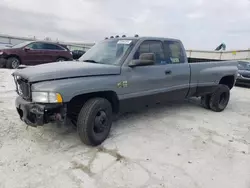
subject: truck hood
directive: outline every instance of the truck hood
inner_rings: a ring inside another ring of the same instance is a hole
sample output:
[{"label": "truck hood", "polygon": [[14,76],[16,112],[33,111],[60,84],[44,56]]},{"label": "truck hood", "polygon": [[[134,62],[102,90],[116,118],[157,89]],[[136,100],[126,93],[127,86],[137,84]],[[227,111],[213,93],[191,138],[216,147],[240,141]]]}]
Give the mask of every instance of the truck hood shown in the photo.
[{"label": "truck hood", "polygon": [[13,75],[22,77],[22,78],[26,79],[30,82],[35,82],[53,80],[58,79],[73,78],[77,77],[94,76],[112,75],[116,75],[120,74],[120,66],[103,64],[89,63],[85,62],[73,61],[65,61],[67,62],[62,62],[50,63],[27,68],[18,70],[13,73]]}]

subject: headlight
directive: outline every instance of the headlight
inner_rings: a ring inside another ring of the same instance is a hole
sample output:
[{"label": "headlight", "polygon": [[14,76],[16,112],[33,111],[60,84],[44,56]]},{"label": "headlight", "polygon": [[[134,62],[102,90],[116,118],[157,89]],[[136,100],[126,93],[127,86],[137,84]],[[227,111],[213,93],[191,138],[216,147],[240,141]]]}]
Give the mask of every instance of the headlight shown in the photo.
[{"label": "headlight", "polygon": [[62,97],[59,93],[45,92],[32,92],[32,102],[45,103],[61,103],[63,102]]},{"label": "headlight", "polygon": [[239,77],[242,75],[239,73],[236,75]]},{"label": "headlight", "polygon": [[0,52],[0,55],[3,55],[3,52]]}]

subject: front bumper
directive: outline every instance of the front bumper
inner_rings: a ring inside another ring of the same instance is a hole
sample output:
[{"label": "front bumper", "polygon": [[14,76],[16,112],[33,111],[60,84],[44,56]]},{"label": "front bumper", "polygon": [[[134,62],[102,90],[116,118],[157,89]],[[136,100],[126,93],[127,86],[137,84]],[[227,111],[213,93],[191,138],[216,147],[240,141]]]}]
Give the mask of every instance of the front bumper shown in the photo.
[{"label": "front bumper", "polygon": [[18,96],[15,102],[16,108],[21,120],[25,122],[26,124],[34,127],[39,126],[41,126],[48,123],[54,123],[54,122],[62,124],[65,123],[66,119],[66,104],[41,104],[29,102],[23,99],[22,97]]}]

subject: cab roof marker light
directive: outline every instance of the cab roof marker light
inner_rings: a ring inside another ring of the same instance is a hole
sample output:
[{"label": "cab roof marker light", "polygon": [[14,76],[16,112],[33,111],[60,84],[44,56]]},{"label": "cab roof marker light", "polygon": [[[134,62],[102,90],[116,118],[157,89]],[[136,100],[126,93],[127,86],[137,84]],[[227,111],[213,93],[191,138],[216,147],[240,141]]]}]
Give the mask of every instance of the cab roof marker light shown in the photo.
[{"label": "cab roof marker light", "polygon": [[57,104],[58,103],[62,103],[63,101],[62,96],[58,93],[56,93]]},{"label": "cab roof marker light", "polygon": [[114,36],[109,37],[112,38],[114,38]]},{"label": "cab roof marker light", "polygon": [[118,36],[117,34],[115,38],[119,38],[119,34]]},{"label": "cab roof marker light", "polygon": [[126,35],[122,35],[123,38],[127,36]]}]

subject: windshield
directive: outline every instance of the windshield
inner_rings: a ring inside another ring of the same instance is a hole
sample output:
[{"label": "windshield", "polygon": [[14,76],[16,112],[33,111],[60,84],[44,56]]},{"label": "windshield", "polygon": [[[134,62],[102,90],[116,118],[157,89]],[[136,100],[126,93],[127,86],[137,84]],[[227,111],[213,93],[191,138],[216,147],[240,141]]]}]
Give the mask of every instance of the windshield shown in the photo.
[{"label": "windshield", "polygon": [[80,61],[84,61],[93,63],[108,64],[119,64],[121,59],[125,54],[128,50],[129,48],[132,44],[132,40],[120,39],[114,39],[112,40],[105,40],[95,45],[84,54],[79,60]]},{"label": "windshield", "polygon": [[30,43],[32,42],[29,41],[25,41],[27,42],[23,42],[16,45],[12,46],[12,48],[21,48],[29,44]]}]

